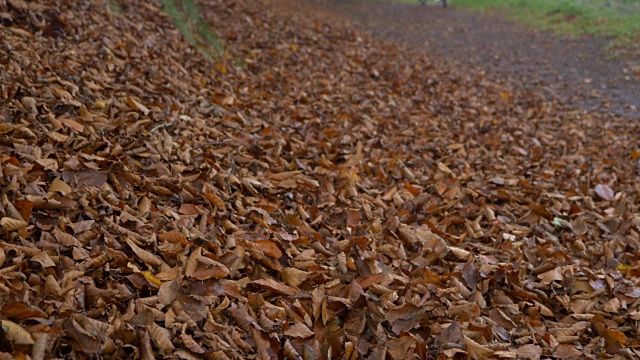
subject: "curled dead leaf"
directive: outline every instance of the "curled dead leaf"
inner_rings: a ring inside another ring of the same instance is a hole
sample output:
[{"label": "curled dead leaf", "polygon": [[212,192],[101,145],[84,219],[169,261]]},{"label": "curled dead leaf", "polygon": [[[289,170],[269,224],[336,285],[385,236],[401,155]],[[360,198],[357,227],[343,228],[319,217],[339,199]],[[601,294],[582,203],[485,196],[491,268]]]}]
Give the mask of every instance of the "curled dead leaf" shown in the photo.
[{"label": "curled dead leaf", "polygon": [[163,327],[158,326],[155,322],[147,326],[149,333],[151,339],[156,348],[162,353],[166,353],[174,350],[175,348],[171,341],[171,334],[169,330]]},{"label": "curled dead leaf", "polygon": [[0,219],[0,226],[1,224],[3,230],[6,231],[14,231],[19,230],[28,226],[29,225],[26,221],[22,220],[19,220],[7,217],[3,217],[5,218]]},{"label": "curled dead leaf", "polygon": [[250,283],[256,286],[273,292],[282,295],[286,295],[290,296],[296,293],[296,289],[286,285],[280,283],[272,279],[258,279],[260,280],[255,280]]},{"label": "curled dead leaf", "polygon": [[281,273],[281,278],[287,285],[291,286],[296,287],[305,281],[310,275],[308,272],[294,268],[285,268]]},{"label": "curled dead leaf", "polygon": [[71,188],[68,184],[63,181],[59,179],[55,179],[51,184],[48,190],[49,193],[53,193],[57,192],[63,195],[67,195],[67,194],[71,193],[72,189]]},{"label": "curled dead leaf", "polygon": [[470,252],[466,250],[456,247],[450,246],[446,248],[457,258],[461,260],[466,260],[469,258]]},{"label": "curled dead leaf", "polygon": [[189,243],[185,235],[179,231],[177,230],[174,230],[158,235],[158,238],[163,241],[167,241],[171,243],[178,243],[182,245],[183,246],[187,246]]},{"label": "curled dead leaf", "polygon": [[160,266],[163,262],[161,258],[148,251],[141,248],[136,245],[131,239],[127,238],[126,242],[131,248],[136,255],[141,260],[146,264],[152,266]]},{"label": "curled dead leaf", "polygon": [[472,339],[466,336],[464,336],[466,346],[466,350],[470,357],[476,360],[480,360],[489,358],[493,354],[493,350],[485,346],[478,343]]},{"label": "curled dead leaf", "polygon": [[296,323],[288,328],[284,333],[287,336],[302,338],[306,338],[310,337],[314,335],[314,332],[310,330],[307,326],[302,323],[298,322],[296,322]]},{"label": "curled dead leaf", "polygon": [[31,334],[26,330],[19,325],[11,321],[7,320],[1,320],[0,322],[1,326],[6,338],[11,342],[17,345],[34,345],[34,340]]},{"label": "curled dead leaf", "polygon": [[159,289],[158,294],[158,302],[163,305],[168,305],[172,303],[179,295],[180,285],[177,278],[176,279],[162,283]]}]

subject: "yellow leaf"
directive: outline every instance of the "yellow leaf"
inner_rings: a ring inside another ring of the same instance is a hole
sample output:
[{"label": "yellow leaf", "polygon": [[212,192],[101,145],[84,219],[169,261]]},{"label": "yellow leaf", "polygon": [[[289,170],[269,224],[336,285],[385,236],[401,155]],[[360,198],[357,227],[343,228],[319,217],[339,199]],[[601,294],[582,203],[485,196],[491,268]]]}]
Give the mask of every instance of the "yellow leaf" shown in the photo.
[{"label": "yellow leaf", "polygon": [[140,273],[153,285],[157,287],[160,287],[163,283],[163,282],[156,278],[151,272],[147,271],[141,271]]},{"label": "yellow leaf", "polygon": [[627,271],[631,269],[631,266],[628,265],[623,263],[619,263],[621,264],[617,265],[616,270],[623,272],[623,271]]},{"label": "yellow leaf", "polygon": [[225,75],[227,74],[227,70],[226,66],[222,63],[221,62],[217,62],[214,64],[214,68],[220,72],[221,74]]}]

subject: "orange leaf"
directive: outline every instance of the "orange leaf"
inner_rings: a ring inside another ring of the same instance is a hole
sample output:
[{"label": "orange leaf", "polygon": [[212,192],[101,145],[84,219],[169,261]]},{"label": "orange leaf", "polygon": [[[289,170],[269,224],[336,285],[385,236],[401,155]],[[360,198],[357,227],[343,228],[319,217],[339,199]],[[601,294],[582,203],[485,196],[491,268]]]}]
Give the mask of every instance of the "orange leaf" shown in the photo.
[{"label": "orange leaf", "polygon": [[199,215],[204,213],[204,211],[203,211],[195,205],[194,204],[190,204],[184,203],[186,204],[182,204],[179,210],[180,213],[186,215]]},{"label": "orange leaf", "polygon": [[256,243],[254,244],[258,245],[262,252],[266,255],[277,259],[278,258],[282,257],[282,253],[278,246],[273,242],[268,240],[259,240],[254,242]]},{"label": "orange leaf", "polygon": [[177,230],[174,230],[158,235],[158,238],[163,241],[167,241],[171,243],[178,243],[182,245],[183,246],[187,246],[189,243],[185,235],[184,234]]},{"label": "orange leaf", "polygon": [[33,201],[23,200],[21,201],[16,201],[15,207],[20,214],[21,216],[27,223],[30,222],[31,212],[33,208]]}]

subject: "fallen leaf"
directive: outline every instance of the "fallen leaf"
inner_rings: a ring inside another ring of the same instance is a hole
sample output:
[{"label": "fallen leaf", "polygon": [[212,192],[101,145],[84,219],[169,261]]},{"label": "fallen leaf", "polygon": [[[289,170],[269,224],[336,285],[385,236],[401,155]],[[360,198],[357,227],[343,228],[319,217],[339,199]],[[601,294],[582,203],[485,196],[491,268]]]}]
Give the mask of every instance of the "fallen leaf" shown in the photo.
[{"label": "fallen leaf", "polygon": [[303,338],[307,338],[313,336],[314,336],[314,332],[310,330],[307,326],[301,323],[297,322],[288,329],[284,331],[284,335],[294,337]]},{"label": "fallen leaf", "polygon": [[281,278],[286,284],[290,286],[297,287],[307,279],[310,275],[308,272],[294,268],[285,268],[281,273]]},{"label": "fallen leaf", "polygon": [[28,226],[29,225],[26,221],[22,220],[19,220],[7,217],[3,217],[5,218],[0,219],[0,226],[2,226],[2,229],[6,231],[14,231],[19,230]]},{"label": "fallen leaf", "polygon": [[255,280],[250,283],[263,289],[282,295],[286,295],[290,296],[296,293],[296,289],[286,285],[279,283],[272,279],[258,279],[260,280]]},{"label": "fallen leaf", "polygon": [[63,195],[67,195],[67,194],[71,193],[72,190],[70,186],[66,183],[61,180],[57,179],[51,183],[51,184],[48,190],[48,192],[52,193],[57,192]]},{"label": "fallen leaf", "polygon": [[126,239],[126,242],[131,248],[136,255],[141,260],[146,264],[150,266],[160,266],[163,262],[161,258],[155,255],[150,252],[139,247],[130,239]]},{"label": "fallen leaf", "polygon": [[612,189],[608,186],[604,184],[599,184],[595,186],[595,191],[598,196],[605,200],[611,200],[613,199],[615,194],[614,193]]},{"label": "fallen leaf", "polygon": [[183,246],[187,246],[189,243],[186,236],[184,234],[177,230],[171,230],[173,231],[166,232],[158,235],[158,238],[162,241],[167,241],[171,243],[177,243],[182,245]]},{"label": "fallen leaf", "polygon": [[19,325],[11,321],[7,320],[1,320],[0,323],[6,339],[13,343],[17,345],[34,345],[34,340],[31,334],[26,330]]},{"label": "fallen leaf", "polygon": [[465,341],[466,345],[466,350],[470,357],[477,360],[485,359],[492,355],[494,351],[476,342],[470,338],[466,336],[464,336]]},{"label": "fallen leaf", "polygon": [[536,360],[540,359],[540,357],[542,354],[542,349],[540,346],[532,344],[528,344],[522,346],[517,349],[517,355],[522,358]]}]

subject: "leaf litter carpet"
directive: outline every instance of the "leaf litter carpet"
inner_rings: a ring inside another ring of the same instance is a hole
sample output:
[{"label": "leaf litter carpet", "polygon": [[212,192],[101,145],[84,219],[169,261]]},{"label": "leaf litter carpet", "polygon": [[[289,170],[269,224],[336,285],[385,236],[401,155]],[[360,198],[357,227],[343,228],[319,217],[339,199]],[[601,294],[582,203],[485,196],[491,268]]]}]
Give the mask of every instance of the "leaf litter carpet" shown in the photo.
[{"label": "leaf litter carpet", "polygon": [[533,95],[506,88],[476,74],[461,73],[423,55],[364,36],[312,6],[286,0],[210,1],[200,4],[203,16],[220,36],[226,52],[212,63],[187,43],[157,2],[41,1],[0,0],[0,215],[0,358],[287,359],[488,359],[632,359],[640,357],[639,327],[640,315],[640,223],[638,183],[640,151],[638,125],[622,118],[576,112]]}]

